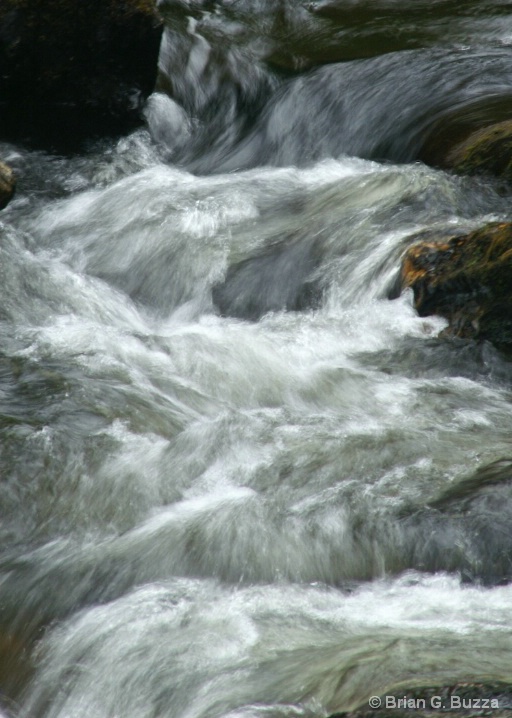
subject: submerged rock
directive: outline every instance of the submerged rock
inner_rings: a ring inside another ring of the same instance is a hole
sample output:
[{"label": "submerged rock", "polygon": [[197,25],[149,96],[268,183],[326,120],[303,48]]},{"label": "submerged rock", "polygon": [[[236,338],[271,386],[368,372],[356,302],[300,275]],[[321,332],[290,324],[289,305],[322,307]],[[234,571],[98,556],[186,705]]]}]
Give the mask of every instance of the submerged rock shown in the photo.
[{"label": "submerged rock", "polygon": [[463,141],[452,148],[448,153],[444,162],[444,166],[462,174],[479,174],[486,173],[512,181],[512,120],[507,120],[473,132]]},{"label": "submerged rock", "polygon": [[123,131],[140,122],[140,111],[146,97],[152,92],[155,83],[162,25],[153,0],[1,0],[0,12],[0,131],[5,138],[25,139],[46,146],[74,145],[85,137]]},{"label": "submerged rock", "polygon": [[2,701],[8,690],[11,695],[18,695],[23,689],[33,670],[33,666],[30,655],[33,646],[21,639],[7,628],[0,626],[0,679],[2,687],[2,694],[0,697],[0,718],[4,717]]},{"label": "submerged rock", "polygon": [[10,167],[0,161],[0,209],[2,209],[8,204],[14,193],[16,184],[14,174]]},{"label": "submerged rock", "polygon": [[404,256],[401,271],[401,289],[412,287],[414,294],[414,305],[420,316],[437,315],[447,318],[450,324],[445,333],[455,337],[487,339],[499,345],[512,345],[512,223],[493,223],[468,234],[439,239],[423,239],[409,248]]},{"label": "submerged rock", "polygon": [[320,303],[322,292],[314,273],[321,257],[318,246],[308,238],[297,241],[286,241],[262,254],[244,260],[230,267],[224,281],[213,288],[212,295],[213,302],[223,316],[230,316],[255,321],[270,312],[287,311],[298,311],[317,307]]}]

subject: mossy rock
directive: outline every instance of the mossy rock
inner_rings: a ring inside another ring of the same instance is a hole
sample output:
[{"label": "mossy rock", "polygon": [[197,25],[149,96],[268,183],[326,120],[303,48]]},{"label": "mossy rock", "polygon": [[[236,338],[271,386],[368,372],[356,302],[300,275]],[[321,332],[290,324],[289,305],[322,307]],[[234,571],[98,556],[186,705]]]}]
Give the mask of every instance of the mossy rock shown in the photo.
[{"label": "mossy rock", "polygon": [[14,174],[11,168],[7,165],[0,161],[0,209],[3,209],[11,199],[14,193],[16,183]]},{"label": "mossy rock", "polygon": [[424,239],[412,245],[404,255],[401,271],[401,289],[412,287],[414,294],[414,305],[420,316],[438,315],[447,318],[450,324],[444,334],[464,338],[487,339],[498,345],[512,347],[512,223],[492,223],[468,234],[439,239]]},{"label": "mossy rock", "polygon": [[0,134],[6,139],[22,139],[45,145],[79,142],[81,138],[123,132],[140,122],[143,104],[155,85],[162,24],[154,0],[8,0],[2,0],[0,8]]},{"label": "mossy rock", "polygon": [[445,166],[454,170],[459,173],[472,175],[486,173],[512,181],[512,120],[507,120],[476,131],[452,149],[447,155],[445,162]]},{"label": "mossy rock", "polygon": [[429,165],[469,175],[486,174],[502,178],[507,181],[512,180],[512,93],[499,96],[479,99],[441,114],[426,132],[417,158]]}]

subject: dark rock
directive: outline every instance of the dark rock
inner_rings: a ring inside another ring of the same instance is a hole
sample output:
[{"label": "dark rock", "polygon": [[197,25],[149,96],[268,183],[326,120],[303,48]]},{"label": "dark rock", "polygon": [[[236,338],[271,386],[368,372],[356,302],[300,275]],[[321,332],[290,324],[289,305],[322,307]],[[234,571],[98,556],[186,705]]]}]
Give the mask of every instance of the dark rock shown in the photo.
[{"label": "dark rock", "polygon": [[420,316],[439,315],[449,320],[449,326],[445,333],[454,337],[487,339],[498,345],[512,347],[512,223],[492,223],[471,233],[440,240],[423,240],[408,249],[403,259],[401,271],[401,288],[412,287],[414,294],[414,305]]},{"label": "dark rock", "polygon": [[445,158],[444,166],[462,174],[490,174],[512,181],[512,120],[507,120],[476,131],[459,144],[452,148]]},{"label": "dark rock", "polygon": [[153,0],[11,0],[2,0],[0,8],[0,133],[7,139],[20,139],[51,148],[78,144],[85,138],[122,132],[140,123],[140,112],[146,97],[152,92],[155,83],[162,25]]},{"label": "dark rock", "polygon": [[14,174],[11,168],[7,165],[1,162],[0,163],[0,209],[2,209],[8,204],[14,193],[16,184]]},{"label": "dark rock", "polygon": [[482,174],[493,175],[508,180],[512,179],[512,98],[509,94],[484,98],[442,114],[428,130],[423,139],[417,158],[429,165],[469,175]]}]

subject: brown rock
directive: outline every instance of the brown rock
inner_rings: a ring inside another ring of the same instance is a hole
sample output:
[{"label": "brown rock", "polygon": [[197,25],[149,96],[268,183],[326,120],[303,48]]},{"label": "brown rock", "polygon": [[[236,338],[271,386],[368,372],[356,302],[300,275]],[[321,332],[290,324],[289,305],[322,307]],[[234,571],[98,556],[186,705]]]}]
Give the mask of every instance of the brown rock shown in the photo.
[{"label": "brown rock", "polygon": [[7,165],[1,162],[0,163],[0,209],[3,209],[8,203],[12,197],[15,190],[15,178],[12,169]]},{"label": "brown rock", "polygon": [[512,223],[493,223],[467,234],[440,239],[424,239],[409,248],[404,256],[401,271],[401,288],[412,287],[414,294],[414,305],[420,316],[437,315],[447,318],[450,324],[445,333],[451,336],[488,339],[498,345],[512,345]]}]

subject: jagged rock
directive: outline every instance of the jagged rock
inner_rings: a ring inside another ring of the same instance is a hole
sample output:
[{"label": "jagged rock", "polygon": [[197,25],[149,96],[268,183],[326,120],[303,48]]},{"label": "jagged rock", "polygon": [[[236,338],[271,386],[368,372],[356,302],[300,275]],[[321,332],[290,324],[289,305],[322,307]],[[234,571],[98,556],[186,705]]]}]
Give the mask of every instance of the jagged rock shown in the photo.
[{"label": "jagged rock", "polygon": [[512,345],[512,223],[492,223],[468,234],[439,239],[424,239],[412,245],[407,251],[403,259],[401,271],[401,288],[412,287],[414,294],[414,305],[420,316],[437,315],[447,318],[450,324],[445,333],[455,337],[487,339],[499,345]]},{"label": "jagged rock", "polygon": [[3,209],[8,203],[14,194],[15,188],[15,178],[12,169],[7,165],[0,161],[0,209]]},{"label": "jagged rock", "polygon": [[506,120],[478,130],[472,133],[463,141],[453,147],[448,153],[444,162],[444,167],[452,169],[459,173],[472,175],[486,173],[512,181],[512,120]]},{"label": "jagged rock", "polygon": [[0,2],[0,133],[7,139],[22,139],[46,146],[74,145],[85,137],[122,132],[138,124],[143,101],[154,89],[162,25],[153,0],[6,0]]}]

